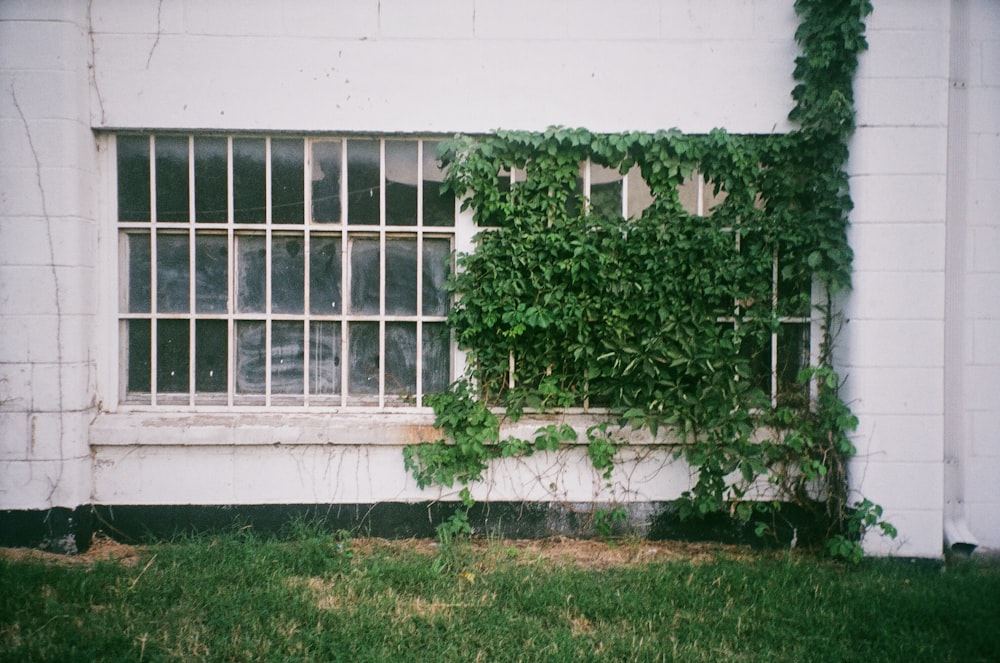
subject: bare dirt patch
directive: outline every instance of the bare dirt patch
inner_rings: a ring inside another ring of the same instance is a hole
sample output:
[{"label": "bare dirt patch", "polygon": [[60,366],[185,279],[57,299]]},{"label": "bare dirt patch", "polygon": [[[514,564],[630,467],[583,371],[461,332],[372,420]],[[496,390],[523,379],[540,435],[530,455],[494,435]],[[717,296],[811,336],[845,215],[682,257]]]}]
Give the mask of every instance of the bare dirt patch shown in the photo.
[{"label": "bare dirt patch", "polygon": [[52,553],[30,548],[0,548],[0,558],[13,561],[22,561],[27,560],[48,562],[57,564],[80,565],[92,565],[97,562],[104,561],[118,562],[124,566],[134,566],[143,548],[117,542],[105,536],[96,536],[87,552],[76,555],[67,555]]}]

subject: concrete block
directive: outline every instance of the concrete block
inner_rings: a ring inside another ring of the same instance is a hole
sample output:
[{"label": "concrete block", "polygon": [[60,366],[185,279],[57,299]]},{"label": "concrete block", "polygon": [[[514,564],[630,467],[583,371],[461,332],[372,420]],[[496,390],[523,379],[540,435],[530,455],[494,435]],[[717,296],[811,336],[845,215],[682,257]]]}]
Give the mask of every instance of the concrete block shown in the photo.
[{"label": "concrete block", "polygon": [[897,528],[899,534],[895,540],[882,536],[877,532],[871,532],[865,537],[863,544],[866,554],[877,557],[893,556],[938,559],[943,558],[943,515],[941,509],[931,510],[919,510],[900,508],[890,508],[885,511],[883,517]]},{"label": "concrete block", "polygon": [[851,462],[850,470],[852,487],[876,503],[880,504],[886,509],[933,511],[940,508],[944,502],[943,463],[885,462],[869,462],[864,459],[857,459]]},{"label": "concrete block", "polygon": [[[975,154],[969,174],[971,180],[1000,180],[1000,132],[993,133],[982,133],[972,136],[972,148]],[[1000,63],[1000,52],[998,52],[996,61]],[[1000,65],[995,69],[1000,70]]]},{"label": "concrete block", "polygon": [[857,449],[857,457],[861,463],[880,462],[896,462],[905,461],[923,463],[941,462],[943,457],[944,421],[943,415],[866,415],[859,418],[859,427],[850,435]]},{"label": "concrete block", "polygon": [[902,320],[942,320],[944,313],[944,273],[920,272],[857,271],[853,276],[853,290],[848,297],[846,313],[849,320],[863,319]]},{"label": "concrete block", "polygon": [[430,2],[415,3],[407,0],[381,0],[378,6],[379,16],[379,38],[396,39],[443,39],[450,40],[473,38],[473,22],[476,11],[476,5],[465,0],[434,0]]},{"label": "concrete block", "polygon": [[21,118],[0,119],[0,133],[5,143],[5,167],[34,169],[38,165],[80,167],[93,171],[96,149],[93,134],[85,122],[87,115],[85,96],[82,105],[68,109],[76,115],[69,119],[40,119],[28,115],[27,129]]},{"label": "concrete block", "polygon": [[97,504],[143,504],[142,485],[142,467],[145,450],[134,447],[94,447],[92,501]]},{"label": "concrete block", "polygon": [[608,3],[601,0],[582,0],[571,3],[569,10],[564,17],[567,27],[569,39],[617,40],[622,39],[655,39],[660,36],[661,18],[661,4],[655,0],[628,0],[612,3]]},{"label": "concrete block", "polygon": [[777,40],[791,39],[794,44],[794,34],[798,24],[798,18],[795,13],[793,4],[772,0],[756,0],[754,4],[754,29],[753,34],[754,38]]},{"label": "concrete block", "polygon": [[978,319],[971,322],[972,363],[980,365],[1000,365],[1000,319]]},{"label": "concrete block", "polygon": [[347,39],[370,39],[378,36],[380,19],[379,2],[372,0],[358,0],[354,2],[306,2],[286,5],[284,15],[285,33],[292,36],[329,37]]},{"label": "concrete block", "polygon": [[284,3],[277,3],[266,0],[220,0],[213,2],[184,3],[184,31],[189,34],[242,36],[243,35],[273,35],[278,33],[283,23],[282,8]]},{"label": "concrete block", "polygon": [[969,197],[968,217],[970,225],[989,226],[993,227],[1000,226],[1000,187],[996,187],[996,179],[989,180],[974,180],[970,188]]},{"label": "concrete block", "polygon": [[181,452],[175,447],[146,447],[140,451],[140,488],[136,503],[153,505],[158,504],[230,504],[235,503],[233,449],[216,447],[191,447]]},{"label": "concrete block", "polygon": [[997,87],[976,87],[968,90],[969,114],[969,131],[978,134],[1000,134],[1000,86]]},{"label": "concrete block", "polygon": [[850,367],[845,376],[844,397],[857,415],[942,415],[944,399],[941,368],[928,368]]},{"label": "concrete block", "polygon": [[851,214],[852,224],[857,224],[874,222],[935,223],[943,224],[945,217],[947,185],[945,175],[903,175],[881,174],[877,175],[852,175],[850,179],[851,193],[855,206]]},{"label": "concrete block", "polygon": [[566,0],[551,0],[544,2],[533,0],[477,0],[475,7],[474,29],[476,37],[482,39],[564,39],[569,35],[565,19],[569,10]]},{"label": "concrete block", "polygon": [[936,78],[866,78],[858,80],[856,87],[857,124],[862,127],[877,126],[919,126],[938,127],[945,126],[948,118],[948,96],[949,88],[947,80]]},{"label": "concrete block", "polygon": [[861,271],[943,271],[945,264],[945,229],[943,224],[863,223],[852,225],[848,230],[850,243],[854,250],[854,268]]},{"label": "concrete block", "polygon": [[994,272],[978,272],[967,274],[966,279],[966,307],[968,311],[975,311],[978,318],[1000,319],[1000,275],[1000,271]]},{"label": "concrete block", "polygon": [[867,32],[903,30],[915,31],[919,30],[936,31],[948,26],[950,22],[950,16],[949,5],[935,0],[880,0],[875,6],[867,21]]},{"label": "concrete block", "polygon": [[0,217],[0,265],[12,267],[52,264],[64,266],[76,266],[93,262],[97,254],[97,228],[95,223],[88,219],[60,217],[47,219],[40,217]]},{"label": "concrete block", "polygon": [[84,457],[70,458],[60,461],[0,461],[0,509],[41,509],[60,506],[74,508],[89,501],[90,471],[90,455]]},{"label": "concrete block", "polygon": [[[30,360],[29,341],[29,336],[24,327],[24,316],[0,315],[0,338],[4,339],[0,346],[0,365],[16,363],[26,363]],[[4,393],[0,385],[0,394]],[[1,377],[4,369],[0,368]]]},{"label": "concrete block", "polygon": [[31,374],[31,394],[32,410],[41,412],[80,411],[92,409],[96,404],[95,366],[91,363],[65,363],[63,364],[33,364]]},{"label": "concrete block", "polygon": [[947,80],[949,73],[949,41],[948,24],[943,22],[937,31],[924,30],[899,31],[895,30],[873,31],[867,34],[869,49],[859,55],[858,78],[934,78]]},{"label": "concrete block", "polygon": [[664,2],[661,11],[661,36],[670,39],[706,39],[719,40],[748,38],[753,34],[754,24],[754,2],[750,0],[703,0],[696,2]]},{"label": "concrete block", "polygon": [[846,367],[907,367],[940,368],[944,362],[944,324],[939,320],[891,320],[857,319],[848,323],[838,339],[838,361]]},{"label": "concrete block", "polygon": [[70,21],[14,21],[0,22],[0,59],[4,69],[28,72],[51,70],[72,71],[86,75],[89,55],[89,40],[84,26]]},{"label": "concrete block", "polygon": [[975,458],[982,457],[995,457],[1000,456],[1000,410],[993,408],[982,411],[973,411],[968,414],[970,425],[968,433],[971,439],[971,450],[972,458],[968,461],[975,463]]},{"label": "concrete block", "polygon": [[88,360],[96,354],[90,346],[94,316],[65,316],[58,318],[53,311],[50,315],[28,316],[0,316],[0,337],[5,341],[0,346],[0,362],[23,363],[45,362],[54,363],[61,361],[79,362]]},{"label": "concrete block", "polygon": [[0,461],[17,460],[28,460],[30,433],[29,419],[30,415],[26,412],[7,412],[0,410]]},{"label": "concrete block", "polygon": [[[0,71],[0,78],[5,94],[0,97],[0,118],[16,121],[16,132],[23,133],[24,119],[28,119],[32,125],[41,120],[59,120],[76,121],[85,125],[88,112],[89,85],[87,76],[77,71],[48,70],[26,72],[8,69]],[[12,139],[6,135],[8,128],[1,128],[5,143]]]},{"label": "concrete block", "polygon": [[66,412],[62,413],[35,413],[30,416],[29,457],[33,460],[56,460],[66,457],[84,456],[90,453],[88,435],[89,422],[92,416],[89,412]]},{"label": "concrete block", "polygon": [[943,127],[859,127],[851,141],[848,172],[853,175],[878,174],[901,174],[924,175],[944,174],[946,170],[947,140],[947,129]]},{"label": "concrete block", "polygon": [[997,396],[1000,391],[1000,363],[989,365],[974,365],[965,367],[964,376],[964,406],[970,410],[980,410],[984,411],[997,410],[998,400]]},{"label": "concrete block", "polygon": [[0,412],[29,412],[32,408],[32,365],[25,363],[0,363]]},{"label": "concrete block", "polygon": [[979,74],[978,82],[983,85],[996,87],[1000,85],[1000,68],[996,63],[1000,62],[1000,40],[993,39],[981,42],[976,72],[977,70]]},{"label": "concrete block", "polygon": [[163,2],[159,0],[133,0],[125,2],[118,0],[92,0],[90,11],[94,33],[118,33],[137,34],[177,33],[184,30],[184,16],[187,5],[181,2]]},{"label": "concrete block", "polygon": [[969,3],[968,13],[969,17],[969,36],[971,40],[980,41],[995,39],[1000,32],[1000,6],[993,0],[974,0]]},{"label": "concrete block", "polygon": [[86,20],[86,5],[80,7],[81,3],[66,2],[62,0],[4,0],[0,5],[0,22],[7,21],[67,21],[83,24]]},{"label": "concrete block", "polygon": [[995,550],[1000,549],[1000,512],[995,501],[988,502],[965,503],[965,513],[971,532],[976,538],[981,548]]}]

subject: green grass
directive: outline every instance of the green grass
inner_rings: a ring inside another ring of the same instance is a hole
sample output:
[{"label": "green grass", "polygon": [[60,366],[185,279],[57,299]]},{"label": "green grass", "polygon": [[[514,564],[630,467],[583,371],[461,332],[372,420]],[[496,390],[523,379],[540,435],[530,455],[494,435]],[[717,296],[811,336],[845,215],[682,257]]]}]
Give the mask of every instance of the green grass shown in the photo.
[{"label": "green grass", "polygon": [[[729,549],[691,559],[675,558],[593,568],[545,558],[502,541],[474,548],[462,542],[427,553],[428,546],[345,540],[308,532],[291,541],[264,540],[246,532],[144,547],[132,565],[106,560],[87,564],[0,558],[0,660],[7,661],[614,661],[1000,661],[1000,566],[968,563],[946,568],[879,559],[848,566],[793,553],[735,553]],[[649,543],[619,543],[647,548]]]}]

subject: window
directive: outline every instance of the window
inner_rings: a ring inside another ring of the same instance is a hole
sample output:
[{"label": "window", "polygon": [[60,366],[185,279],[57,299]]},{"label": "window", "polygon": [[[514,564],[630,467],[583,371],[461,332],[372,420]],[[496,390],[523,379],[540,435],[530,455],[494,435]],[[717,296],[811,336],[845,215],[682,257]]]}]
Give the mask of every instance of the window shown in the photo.
[{"label": "window", "polygon": [[435,141],[421,139],[123,134],[116,136],[119,269],[120,392],[123,403],[180,406],[256,406],[399,407],[422,406],[424,394],[445,390],[453,377],[453,350],[446,319],[449,303],[444,286],[452,267],[456,230],[455,198],[441,195]]},{"label": "window", "polygon": [[[797,381],[798,372],[810,362],[811,282],[786,279],[780,269],[780,251],[772,251],[770,256],[771,272],[771,313],[778,321],[778,326],[759,344],[746,339],[740,351],[750,364],[752,378],[760,389],[770,396],[772,405],[784,404],[805,395],[803,388]],[[624,177],[617,171],[587,161],[581,165],[576,189],[587,209],[606,214],[620,214],[627,218],[640,215],[652,202],[651,192],[635,166]],[[695,171],[678,188],[678,200],[687,214],[701,216],[710,215],[712,210],[724,202],[727,195],[724,190],[716,191],[714,185]],[[718,324],[740,326],[748,321],[745,302],[733,302],[733,315],[718,318]],[[769,249],[755,246],[754,236],[734,232],[734,240],[739,251],[743,252]],[[511,179],[517,182],[516,170]]]}]

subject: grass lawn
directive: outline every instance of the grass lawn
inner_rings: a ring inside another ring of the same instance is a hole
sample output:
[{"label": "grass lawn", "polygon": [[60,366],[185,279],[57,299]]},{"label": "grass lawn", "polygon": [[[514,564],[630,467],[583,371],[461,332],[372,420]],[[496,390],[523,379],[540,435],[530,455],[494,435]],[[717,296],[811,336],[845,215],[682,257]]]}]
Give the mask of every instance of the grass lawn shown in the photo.
[{"label": "grass lawn", "polygon": [[329,536],[304,530],[289,540],[265,539],[246,532],[133,548],[104,541],[84,557],[58,559],[24,551],[0,551],[0,660],[7,661],[787,661],[1000,661],[1000,565],[969,562],[946,567],[876,559],[852,567],[793,552],[757,552],[735,547],[640,541],[459,542],[442,548],[427,541],[390,542]]}]

